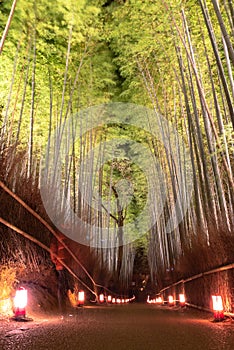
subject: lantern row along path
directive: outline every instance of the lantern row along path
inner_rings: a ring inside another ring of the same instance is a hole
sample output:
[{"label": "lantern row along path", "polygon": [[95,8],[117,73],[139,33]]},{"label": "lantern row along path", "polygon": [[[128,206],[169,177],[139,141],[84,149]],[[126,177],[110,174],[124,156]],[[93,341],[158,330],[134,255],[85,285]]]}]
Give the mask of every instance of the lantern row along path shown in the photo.
[{"label": "lantern row along path", "polygon": [[58,316],[49,316],[45,318],[34,318],[34,321],[25,323],[12,321],[0,320],[0,350],[6,350],[80,350],[176,350],[234,350],[234,321],[230,319],[223,322],[214,323],[212,314],[204,313],[200,311],[185,308],[181,309],[172,307],[133,303],[126,305],[85,306],[84,308],[79,308],[71,315],[66,315],[63,320]]}]

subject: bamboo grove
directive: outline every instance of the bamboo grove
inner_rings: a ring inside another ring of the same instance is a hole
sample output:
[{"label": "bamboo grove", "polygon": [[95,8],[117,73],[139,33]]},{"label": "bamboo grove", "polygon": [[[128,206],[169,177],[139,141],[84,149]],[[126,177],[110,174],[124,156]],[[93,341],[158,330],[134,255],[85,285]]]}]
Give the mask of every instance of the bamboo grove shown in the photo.
[{"label": "bamboo grove", "polygon": [[[127,286],[132,279],[137,252],[147,256],[149,268],[141,266],[142,271],[150,274],[152,283],[160,288],[170,281],[228,263],[233,262],[234,242],[234,181],[233,177],[234,147],[234,83],[233,79],[234,59],[234,8],[231,0],[161,0],[156,2],[152,0],[74,1],[55,0],[48,2],[42,0],[29,3],[23,0],[12,3],[2,0],[0,4],[0,26],[3,34],[12,6],[16,4],[6,37],[2,41],[1,68],[0,116],[2,179],[13,191],[23,194],[24,190],[20,184],[30,178],[30,185],[40,189],[42,182],[43,156],[49,151],[48,140],[57,144],[65,136],[64,146],[67,153],[59,175],[47,174],[52,189],[49,195],[53,212],[67,220],[67,202],[84,224],[81,229],[89,233],[91,225],[98,227],[97,240],[102,243],[105,229],[113,234],[105,246],[94,244],[91,248],[99,258],[100,266],[105,266],[112,276]],[[95,106],[103,106],[109,103],[142,106],[150,110],[151,119],[134,123],[135,111],[129,113],[127,122],[125,113],[121,112],[118,121],[100,126],[95,124]],[[132,227],[132,240],[123,246],[126,225],[133,223],[150,198],[147,219],[153,222],[139,238],[140,223]],[[144,163],[147,156],[151,165],[150,186],[144,168]],[[153,128],[159,128],[167,141],[167,145],[154,135]],[[63,186],[58,196],[53,196],[59,181]],[[40,213],[42,205],[39,201],[33,205]],[[146,151],[139,156],[138,144]],[[138,154],[138,164],[133,155]],[[76,136],[79,121],[79,132]],[[64,131],[65,125],[69,132]]]}]

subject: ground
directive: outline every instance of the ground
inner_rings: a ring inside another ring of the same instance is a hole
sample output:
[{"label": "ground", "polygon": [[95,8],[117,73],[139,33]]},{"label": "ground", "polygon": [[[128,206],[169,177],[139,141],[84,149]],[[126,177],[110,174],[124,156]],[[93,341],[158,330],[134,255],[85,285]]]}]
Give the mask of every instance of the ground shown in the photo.
[{"label": "ground", "polygon": [[212,315],[189,309],[161,307],[144,303],[133,303],[129,305],[115,305],[95,306],[87,305],[72,312],[61,318],[59,314],[42,314],[36,317],[30,322],[17,322],[6,320],[0,322],[0,349],[5,350],[99,350],[195,350],[233,350],[234,338],[234,323],[230,318],[221,323],[212,323]]}]

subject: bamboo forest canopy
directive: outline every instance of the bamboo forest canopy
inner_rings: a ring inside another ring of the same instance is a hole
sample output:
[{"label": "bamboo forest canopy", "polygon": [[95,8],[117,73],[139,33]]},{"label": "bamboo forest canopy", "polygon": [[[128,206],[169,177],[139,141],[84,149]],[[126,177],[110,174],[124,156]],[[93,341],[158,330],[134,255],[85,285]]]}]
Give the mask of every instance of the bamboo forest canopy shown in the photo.
[{"label": "bamboo forest canopy", "polygon": [[[92,240],[92,226],[96,228],[93,248],[97,250],[103,264],[123,281],[131,281],[134,264],[134,253],[140,246],[147,255],[151,279],[159,286],[163,285],[167,272],[172,271],[172,279],[226,263],[232,259],[233,251],[234,217],[234,183],[233,179],[234,149],[234,85],[233,80],[234,58],[234,8],[231,0],[86,0],[70,0],[32,1],[18,0],[1,55],[0,82],[0,109],[1,157],[8,153],[4,180],[16,191],[16,174],[28,178],[38,179],[38,187],[48,185],[50,202],[51,216],[61,212],[65,221],[70,217],[69,207],[83,223],[82,228],[76,225],[76,230],[84,232]],[[10,1],[0,0],[0,29],[4,31],[12,5]],[[187,269],[191,258],[197,258],[198,246],[202,256],[193,271]],[[59,148],[64,157],[59,163],[56,152]],[[131,239],[125,240],[128,225],[131,229]],[[96,123],[96,113],[102,122]],[[13,174],[11,181],[8,174]]]}]

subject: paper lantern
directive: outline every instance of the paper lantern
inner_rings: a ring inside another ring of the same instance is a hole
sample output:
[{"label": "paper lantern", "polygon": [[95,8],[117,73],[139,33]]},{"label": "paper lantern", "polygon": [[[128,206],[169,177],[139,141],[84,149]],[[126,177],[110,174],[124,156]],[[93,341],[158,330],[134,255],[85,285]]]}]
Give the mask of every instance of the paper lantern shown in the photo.
[{"label": "paper lantern", "polygon": [[104,302],[105,298],[104,299],[104,294],[100,294],[99,297],[99,302],[102,303]]},{"label": "paper lantern", "polygon": [[212,296],[213,305],[214,317],[215,321],[220,321],[224,320],[224,316],[223,307],[222,297],[220,296],[214,295],[216,296]]},{"label": "paper lantern", "polygon": [[78,294],[78,306],[83,306],[84,304],[85,299],[85,295],[84,291],[79,291]]},{"label": "paper lantern", "polygon": [[174,304],[174,300],[173,296],[170,295],[168,298],[168,302],[170,306],[173,306]]},{"label": "paper lantern", "polygon": [[25,318],[26,314],[26,308],[28,299],[27,296],[27,291],[25,288],[21,287],[16,291],[16,293],[14,299],[14,314],[16,319],[21,318]]},{"label": "paper lantern", "polygon": [[180,306],[183,307],[185,306],[185,295],[183,294],[179,294],[179,298]]}]

